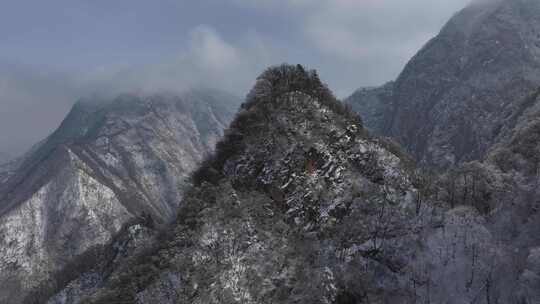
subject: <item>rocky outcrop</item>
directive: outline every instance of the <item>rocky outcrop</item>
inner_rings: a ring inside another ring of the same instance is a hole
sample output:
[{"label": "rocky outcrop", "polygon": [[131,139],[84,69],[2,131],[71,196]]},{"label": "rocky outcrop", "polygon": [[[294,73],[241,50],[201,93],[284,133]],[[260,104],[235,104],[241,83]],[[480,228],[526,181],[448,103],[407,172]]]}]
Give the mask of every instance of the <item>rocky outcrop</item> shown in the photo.
[{"label": "rocky outcrop", "polygon": [[[401,257],[392,253],[394,234],[404,235],[415,225],[406,218],[406,214],[414,209],[417,192],[405,162],[385,148],[385,144],[369,137],[356,115],[349,111],[322,85],[315,72],[305,70],[301,67],[283,66],[268,70],[261,77],[226,134],[225,139],[217,145],[215,156],[207,160],[193,175],[194,186],[189,189],[179,210],[177,220],[167,229],[168,233],[143,257],[135,258],[111,275],[105,286],[81,300],[99,303],[118,301],[134,303],[225,303],[281,303],[290,298],[310,302],[333,302],[356,284],[368,281],[383,273],[385,284],[390,284],[401,264]],[[347,268],[358,263],[370,268],[366,273],[349,272]],[[394,221],[405,230],[385,231],[385,225]],[[366,292],[376,293],[380,286],[370,286]]]},{"label": "rocky outcrop", "polygon": [[408,157],[389,142],[372,137],[364,130],[358,117],[338,102],[322,84],[314,72],[291,66],[270,68],[261,76],[223,140],[217,146],[216,155],[208,159],[193,175],[194,186],[189,189],[179,210],[177,219],[146,251],[124,261],[101,284],[70,303],[240,303],[361,303],[368,301],[375,303],[464,303],[474,301],[485,304],[488,297],[507,304],[517,293],[506,286],[511,277],[499,275],[512,266],[507,249],[498,243],[484,216],[475,205],[460,204],[453,209],[442,197],[449,194],[440,182],[418,175]]},{"label": "rocky outcrop", "polygon": [[[356,101],[361,107],[359,111],[366,116],[374,115],[384,126],[381,134],[394,137],[410,151],[418,161],[439,167],[445,167],[462,162],[483,158],[492,145],[498,141],[502,123],[510,112],[520,111],[517,104],[537,88],[540,82],[540,2],[533,0],[499,0],[495,1],[476,1],[458,13],[447,23],[438,36],[429,41],[411,60],[395,82],[392,92],[392,106],[385,108],[385,114],[373,113],[369,101],[362,102]],[[363,118],[368,122],[372,118]]]},{"label": "rocky outcrop", "polygon": [[235,98],[219,92],[209,91],[193,91],[180,96],[164,94],[145,97],[124,94],[113,101],[83,100],[77,103],[58,129],[46,140],[32,150],[0,186],[0,303],[20,303],[29,292],[41,286],[43,282],[53,280],[54,275],[77,258],[98,247],[109,243],[123,228],[125,224],[138,218],[151,218],[156,224],[165,223],[173,219],[182,197],[187,177],[212,150],[232,116],[238,103]]}]

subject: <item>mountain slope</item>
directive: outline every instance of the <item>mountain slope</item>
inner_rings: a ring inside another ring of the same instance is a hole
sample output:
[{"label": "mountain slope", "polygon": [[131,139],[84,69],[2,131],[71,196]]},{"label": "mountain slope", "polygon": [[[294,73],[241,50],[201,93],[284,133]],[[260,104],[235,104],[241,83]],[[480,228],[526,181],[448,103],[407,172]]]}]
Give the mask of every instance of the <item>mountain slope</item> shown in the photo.
[{"label": "mountain slope", "polygon": [[[497,253],[499,249],[481,214],[472,206],[462,206],[452,210],[434,194],[438,188],[416,173],[407,157],[391,144],[370,136],[363,128],[359,119],[338,102],[312,71],[306,71],[300,66],[282,66],[269,69],[258,78],[257,84],[216,150],[216,155],[205,162],[193,175],[194,186],[188,190],[174,223],[141,253],[118,264],[105,276],[99,270],[85,274],[48,302],[56,304],[67,298],[69,303],[272,303],[394,303],[427,302],[461,303],[473,301],[484,290],[486,278],[500,275],[510,261]],[[498,299],[503,302],[511,296],[503,281],[490,280],[492,290],[501,290]],[[100,284],[85,288],[80,287],[85,277],[98,274]]]},{"label": "mountain slope", "polygon": [[[307,72],[301,67],[284,66],[268,70],[261,76],[247,101],[227,132],[226,139],[217,146],[216,156],[210,159],[194,175],[194,186],[185,198],[166,242],[161,241],[151,257],[141,258],[136,261],[153,261],[139,264],[134,262],[110,278],[110,290],[98,291],[99,304],[111,301],[176,303],[184,301],[194,303],[215,303],[232,302],[261,303],[280,302],[289,297],[310,297],[314,300],[333,299],[340,296],[342,286],[333,281],[335,275],[340,278],[348,259],[379,265],[381,271],[390,275],[399,265],[399,257],[378,257],[378,251],[388,237],[375,222],[383,211],[386,220],[400,220],[411,206],[416,193],[406,169],[399,158],[368,137],[356,116],[344,108],[320,82],[314,72]],[[346,229],[353,221],[358,227],[358,235],[348,239],[354,232]],[[388,205],[393,212],[369,208]],[[382,233],[375,242],[370,241],[376,233]],[[352,279],[343,284],[354,284]]]},{"label": "mountain slope", "polygon": [[501,261],[492,265],[494,271],[500,271],[502,262],[504,276],[498,277],[491,275],[486,278],[486,287],[493,288],[493,283],[499,281],[500,286],[496,292],[491,289],[489,293],[491,302],[500,301],[501,295],[506,293],[508,298],[502,303],[536,303],[540,301],[539,285],[540,281],[540,258],[538,254],[540,249],[540,240],[538,236],[539,208],[539,174],[538,157],[540,150],[540,110],[540,99],[536,93],[526,99],[527,107],[519,117],[512,117],[514,128],[501,131],[505,136],[488,152],[484,161],[476,161],[462,164],[443,175],[446,191],[442,194],[451,206],[464,205],[472,205],[483,213],[484,226],[490,233],[492,241],[498,245],[492,248],[493,253],[501,257]]},{"label": "mountain slope", "polygon": [[[394,137],[410,151],[418,161],[441,167],[482,158],[493,144],[499,141],[499,132],[507,114],[519,111],[517,103],[536,90],[540,82],[540,2],[533,0],[501,0],[497,1],[476,1],[453,17],[435,38],[430,41],[412,58],[394,84],[392,105],[386,108],[384,114],[376,117],[385,123],[382,134]],[[371,116],[371,110],[364,105],[369,103],[358,102],[362,116]]]},{"label": "mountain slope", "polygon": [[356,91],[350,96],[343,101],[351,106],[352,109],[360,114],[366,127],[375,134],[384,134],[384,130],[388,129],[386,116],[389,111],[391,111],[392,101],[392,97],[394,86],[394,82],[389,82],[380,87],[361,88]]},{"label": "mountain slope", "polygon": [[107,244],[127,222],[139,218],[150,218],[157,223],[165,223],[172,219],[182,197],[185,180],[189,175],[213,148],[238,103],[234,97],[211,91],[192,91],[180,97],[166,94],[144,97],[124,95],[112,101],[84,100],[77,103],[58,129],[46,140],[33,149],[6,181],[0,185],[0,303],[19,303],[26,294],[78,256],[97,246]]}]

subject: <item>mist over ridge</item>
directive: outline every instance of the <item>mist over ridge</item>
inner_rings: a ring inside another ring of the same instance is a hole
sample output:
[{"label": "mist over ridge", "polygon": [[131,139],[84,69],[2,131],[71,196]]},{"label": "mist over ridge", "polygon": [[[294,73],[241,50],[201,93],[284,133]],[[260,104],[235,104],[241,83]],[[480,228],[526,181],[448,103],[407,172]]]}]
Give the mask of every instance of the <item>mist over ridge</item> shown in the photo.
[{"label": "mist over ridge", "polygon": [[176,92],[195,87],[213,87],[244,97],[254,80],[268,66],[286,62],[298,62],[317,68],[339,97],[345,97],[360,86],[377,85],[395,78],[407,60],[427,41],[437,33],[443,23],[456,11],[462,8],[469,0],[450,1],[415,0],[404,2],[395,0],[373,1],[247,1],[239,0],[167,1],[149,2],[121,0],[113,4],[62,0],[53,4],[35,3],[26,0],[6,5],[0,14],[0,38],[4,42],[0,54],[0,151],[18,155],[53,131],[76,100],[96,94],[112,95],[127,92],[171,90]]}]

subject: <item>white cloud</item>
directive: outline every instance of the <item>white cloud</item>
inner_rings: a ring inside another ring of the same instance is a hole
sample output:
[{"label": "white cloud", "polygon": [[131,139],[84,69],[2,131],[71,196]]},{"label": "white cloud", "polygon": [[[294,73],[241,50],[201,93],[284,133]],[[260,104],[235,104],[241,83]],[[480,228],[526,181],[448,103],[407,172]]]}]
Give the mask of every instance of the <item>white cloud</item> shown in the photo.
[{"label": "white cloud", "polygon": [[225,70],[229,68],[240,64],[239,51],[235,47],[223,40],[215,30],[208,26],[200,26],[191,31],[191,38],[190,49],[186,56],[190,59],[194,58],[201,66],[203,68],[216,71]]},{"label": "white cloud", "polygon": [[[245,94],[260,73],[278,57],[269,41],[255,31],[248,31],[233,41],[224,39],[218,31],[207,25],[198,25],[189,31],[189,39],[182,49],[178,50],[176,55],[151,64],[109,65],[101,65],[90,71],[76,71],[54,72],[50,67],[30,67],[15,65],[0,65],[0,152],[20,153],[34,143],[46,137],[60,122],[71,106],[78,98],[97,94],[112,97],[120,93],[130,92],[151,93],[162,91],[178,92],[194,87],[206,87],[226,90],[238,94]],[[13,130],[17,130],[17,134],[13,137]]]},{"label": "white cloud", "polygon": [[[247,7],[261,9],[293,9],[302,8],[315,2],[318,2],[318,0],[231,0],[232,3],[238,5],[242,7]],[[214,0],[217,1],[224,1],[222,0]]]},{"label": "white cloud", "polygon": [[311,42],[323,51],[354,62],[363,61],[370,58],[384,56],[389,60],[396,57],[401,61],[411,57],[428,39],[434,35],[452,13],[463,7],[468,0],[372,0],[318,0],[318,5],[306,16],[305,29],[306,35]]},{"label": "white cloud", "polygon": [[169,91],[181,91],[193,87],[210,87],[238,93],[247,91],[254,81],[256,76],[267,66],[272,64],[274,59],[278,57],[275,50],[267,40],[256,32],[250,31],[240,35],[236,41],[227,41],[213,28],[207,25],[200,25],[193,28],[189,35],[190,39],[184,48],[178,51],[177,55],[152,64],[142,65],[118,66],[101,67],[85,77],[85,82],[90,83],[95,87],[108,87],[113,94],[126,91],[135,91],[152,92],[164,90]]},{"label": "white cloud", "polygon": [[320,68],[330,76],[328,80],[334,89],[340,92],[351,92],[355,87],[363,85],[375,85],[395,78],[409,59],[431,38],[436,35],[445,22],[457,11],[467,5],[470,0],[250,0],[232,0],[236,5],[268,11],[273,15],[288,15],[299,28],[292,28],[290,33],[296,33],[297,39],[317,60],[314,64],[321,64]]},{"label": "white cloud", "polygon": [[[181,91],[194,86],[203,86],[227,90],[240,95],[247,92],[259,74],[268,66],[284,62],[305,64],[309,67],[318,69],[321,76],[339,96],[344,97],[360,86],[380,84],[396,77],[406,62],[430,37],[434,36],[451,14],[467,4],[468,0],[200,0],[205,8],[221,7],[223,14],[196,10],[186,1],[177,15],[171,9],[171,20],[188,20],[180,28],[192,28],[186,32],[179,31],[176,43],[159,45],[160,39],[151,39],[158,28],[166,32],[175,26],[168,21],[150,31],[136,36],[137,41],[125,40],[127,45],[138,47],[149,54],[142,65],[130,49],[113,51],[101,61],[100,52],[111,44],[101,36],[95,43],[96,49],[88,49],[89,57],[81,56],[82,65],[74,67],[85,70],[54,74],[47,68],[21,71],[17,68],[1,68],[0,76],[0,150],[4,150],[7,145],[23,147],[43,137],[57,125],[71,102],[94,91],[112,95],[128,91]],[[47,55],[40,48],[37,56],[27,58],[30,63],[34,57],[47,62]],[[156,54],[174,53],[168,57],[155,58]],[[119,26],[114,18],[114,24],[107,24],[106,28]],[[96,65],[93,71],[87,71],[90,65]],[[13,130],[17,130],[17,138],[13,139]],[[148,8],[160,7],[149,3]],[[125,64],[110,64],[121,61]]]}]

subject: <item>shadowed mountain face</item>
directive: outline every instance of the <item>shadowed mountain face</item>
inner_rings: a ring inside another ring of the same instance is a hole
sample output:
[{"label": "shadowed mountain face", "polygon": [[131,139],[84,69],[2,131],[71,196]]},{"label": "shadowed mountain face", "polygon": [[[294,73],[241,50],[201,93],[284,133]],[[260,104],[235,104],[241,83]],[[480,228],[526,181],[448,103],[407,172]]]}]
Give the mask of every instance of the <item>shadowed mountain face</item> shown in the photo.
[{"label": "shadowed mountain face", "polygon": [[388,114],[392,109],[394,82],[390,82],[380,87],[360,88],[344,101],[349,104],[353,110],[361,114],[365,126],[374,133],[378,135],[384,135],[383,130],[389,129],[387,118]]},{"label": "shadowed mountain face", "polygon": [[0,183],[0,303],[19,303],[24,295],[71,261],[91,249],[109,242],[125,223],[136,218],[151,218],[154,223],[164,223],[173,219],[182,197],[186,178],[212,150],[239,104],[235,97],[217,91],[201,90],[178,96],[164,94],[145,97],[124,95],[112,101],[82,100],[76,104],[61,125],[54,133],[24,156],[16,165],[11,166],[4,182]]},{"label": "shadowed mountain face", "polygon": [[508,123],[507,118],[517,112],[522,111],[520,103],[540,86],[540,2],[532,0],[505,0],[501,1],[477,1],[454,16],[436,37],[430,41],[408,64],[393,85],[391,100],[377,103],[385,105],[373,112],[373,102],[368,98],[357,98],[353,95],[348,101],[355,106],[370,124],[367,126],[379,133],[394,137],[410,151],[418,161],[439,167],[443,167],[462,162],[482,158],[493,144],[500,140],[500,130]]}]

